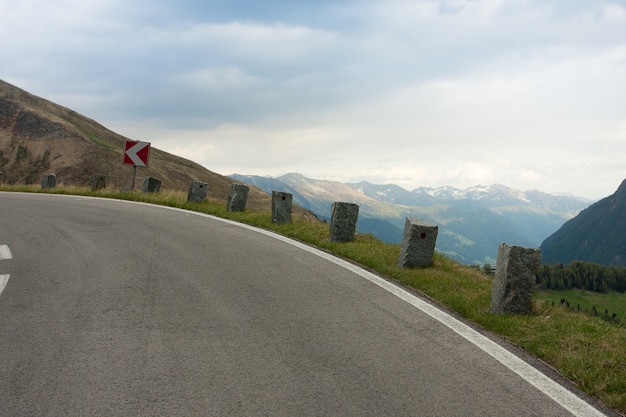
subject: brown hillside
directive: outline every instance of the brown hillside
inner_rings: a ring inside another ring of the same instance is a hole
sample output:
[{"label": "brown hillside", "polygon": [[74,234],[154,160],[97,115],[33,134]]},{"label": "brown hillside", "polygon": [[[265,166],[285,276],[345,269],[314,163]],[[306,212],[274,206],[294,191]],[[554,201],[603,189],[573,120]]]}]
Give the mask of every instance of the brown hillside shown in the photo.
[{"label": "brown hillside", "polygon": [[[123,149],[127,138],[113,132],[98,123],[67,108],[38,97],[0,80],[0,177],[0,181],[6,184],[38,184],[44,174],[53,173],[57,175],[57,184],[71,186],[90,186],[93,175],[105,175],[108,188],[120,189],[130,186],[132,167],[123,164]],[[161,189],[187,191],[191,181],[204,181],[209,183],[209,200],[226,203],[233,180],[208,170],[194,162],[151,147],[149,167],[137,169],[135,187],[140,189],[144,177],[151,176],[162,181]],[[251,187],[247,208],[254,211],[271,211],[271,197],[261,190]],[[294,216],[310,218],[315,217],[299,207],[294,207]]]}]

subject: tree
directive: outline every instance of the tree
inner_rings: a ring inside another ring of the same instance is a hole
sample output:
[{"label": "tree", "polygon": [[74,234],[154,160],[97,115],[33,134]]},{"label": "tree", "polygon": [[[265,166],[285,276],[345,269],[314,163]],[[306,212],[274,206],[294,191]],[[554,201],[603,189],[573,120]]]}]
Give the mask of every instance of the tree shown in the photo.
[{"label": "tree", "polygon": [[537,282],[549,289],[554,289],[579,288],[599,292],[606,292],[610,289],[615,290],[622,293],[626,292],[626,267],[609,266],[609,267],[589,262],[575,261],[566,266],[559,263],[552,265],[542,265],[537,274]]}]

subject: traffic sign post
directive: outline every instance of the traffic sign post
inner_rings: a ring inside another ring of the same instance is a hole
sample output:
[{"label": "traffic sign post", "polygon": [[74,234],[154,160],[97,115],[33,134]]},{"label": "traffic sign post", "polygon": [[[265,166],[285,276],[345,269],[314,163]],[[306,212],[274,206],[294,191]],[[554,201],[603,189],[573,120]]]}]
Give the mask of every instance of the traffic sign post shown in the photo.
[{"label": "traffic sign post", "polygon": [[136,174],[137,166],[133,165],[133,168],[131,176],[130,191],[133,191],[134,189],[135,182],[136,178]]},{"label": "traffic sign post", "polygon": [[130,191],[134,190],[134,187],[137,167],[147,167],[148,165],[150,150],[150,143],[137,141],[127,140],[125,144],[125,147],[123,163],[127,165],[133,165],[133,170],[131,180]]}]

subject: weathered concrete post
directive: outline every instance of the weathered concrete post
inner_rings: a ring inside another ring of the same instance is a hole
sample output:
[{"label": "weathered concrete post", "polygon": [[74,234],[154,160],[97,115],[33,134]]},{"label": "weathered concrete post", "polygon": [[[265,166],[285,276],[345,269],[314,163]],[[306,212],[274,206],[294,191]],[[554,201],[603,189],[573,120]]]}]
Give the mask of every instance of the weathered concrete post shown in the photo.
[{"label": "weathered concrete post", "polygon": [[535,283],[535,276],[541,261],[541,254],[540,249],[535,249],[509,245],[502,242],[499,247],[496,263],[496,272],[492,287],[490,312],[496,314],[506,313],[517,314],[530,314],[532,309],[532,293]]},{"label": "weathered concrete post", "polygon": [[246,204],[248,200],[248,193],[251,189],[247,185],[241,184],[232,184],[230,187],[230,193],[228,196],[228,200],[226,203],[226,211],[244,211],[246,208]]},{"label": "weathered concrete post", "polygon": [[402,268],[423,267],[431,265],[433,260],[436,241],[438,233],[438,225],[433,224],[428,222],[407,217],[405,222],[404,233],[398,263],[398,267]]},{"label": "weathered concrete post", "polygon": [[159,191],[161,185],[161,181],[155,178],[148,176],[149,177],[145,177],[142,186],[142,193],[155,193]]},{"label": "weathered concrete post", "polygon": [[56,187],[56,175],[54,174],[44,174],[42,178],[41,188],[43,189],[54,188]]},{"label": "weathered concrete post", "polygon": [[94,191],[100,190],[106,188],[106,183],[105,176],[101,175],[94,175],[92,178],[92,185],[91,190]]},{"label": "weathered concrete post", "polygon": [[331,210],[330,237],[330,242],[344,242],[353,241],[355,237],[356,224],[358,220],[359,207],[357,204],[342,202],[333,202]]},{"label": "weathered concrete post", "polygon": [[195,203],[196,202],[204,202],[207,200],[208,188],[208,183],[204,182],[195,181],[190,184],[187,200],[187,202]]},{"label": "weathered concrete post", "polygon": [[280,224],[291,223],[292,208],[292,204],[293,196],[291,193],[272,191],[272,222]]}]

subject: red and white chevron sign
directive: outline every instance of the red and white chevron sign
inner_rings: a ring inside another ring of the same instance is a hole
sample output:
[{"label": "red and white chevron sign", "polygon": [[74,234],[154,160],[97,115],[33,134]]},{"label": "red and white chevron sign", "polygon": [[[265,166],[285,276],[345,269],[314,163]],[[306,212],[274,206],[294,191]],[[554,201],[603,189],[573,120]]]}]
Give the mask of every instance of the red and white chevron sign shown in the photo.
[{"label": "red and white chevron sign", "polygon": [[150,148],[150,143],[146,142],[135,141],[127,140],[125,145],[124,160],[124,164],[131,165],[139,167],[147,167],[149,158]]}]

